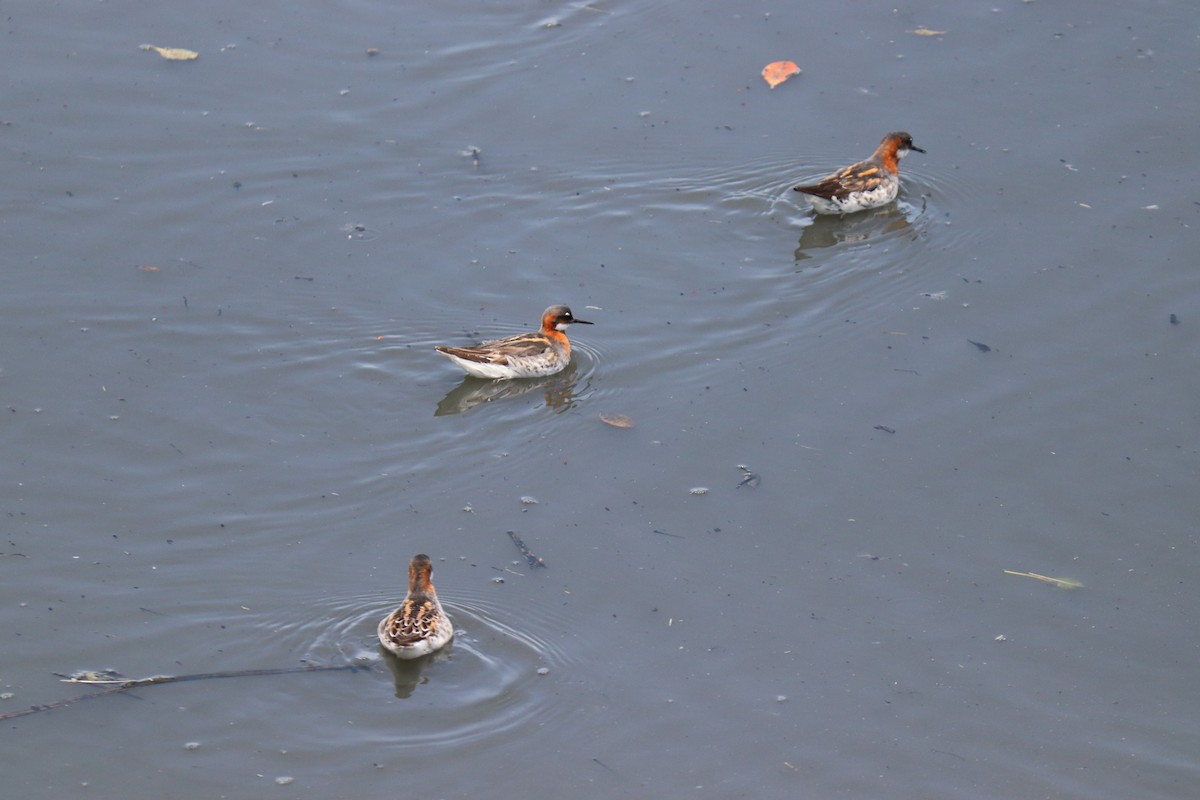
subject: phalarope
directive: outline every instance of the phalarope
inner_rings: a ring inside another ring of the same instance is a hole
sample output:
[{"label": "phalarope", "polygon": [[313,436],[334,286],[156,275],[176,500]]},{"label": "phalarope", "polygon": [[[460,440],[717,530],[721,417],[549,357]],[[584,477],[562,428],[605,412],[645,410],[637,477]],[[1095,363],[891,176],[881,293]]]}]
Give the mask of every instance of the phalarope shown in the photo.
[{"label": "phalarope", "polygon": [[446,645],[453,636],[453,625],[442,608],[431,580],[432,564],[429,555],[419,554],[413,557],[409,566],[409,584],[407,596],[400,607],[379,622],[377,633],[382,646],[401,659],[414,659],[431,653]]},{"label": "phalarope", "polygon": [[896,198],[899,188],[898,162],[910,151],[926,152],[914,144],[911,136],[905,132],[892,132],[887,134],[871,156],[865,160],[839,170],[813,184],[796,186],[793,190],[807,195],[815,212],[823,214],[848,214],[885,205]]},{"label": "phalarope", "polygon": [[554,374],[564,369],[570,361],[571,346],[564,332],[572,323],[593,324],[574,317],[569,307],[562,305],[552,305],[542,313],[540,331],[485,342],[477,346],[467,347],[436,346],[436,350],[446,356],[470,375],[487,379],[503,379],[537,377]]}]

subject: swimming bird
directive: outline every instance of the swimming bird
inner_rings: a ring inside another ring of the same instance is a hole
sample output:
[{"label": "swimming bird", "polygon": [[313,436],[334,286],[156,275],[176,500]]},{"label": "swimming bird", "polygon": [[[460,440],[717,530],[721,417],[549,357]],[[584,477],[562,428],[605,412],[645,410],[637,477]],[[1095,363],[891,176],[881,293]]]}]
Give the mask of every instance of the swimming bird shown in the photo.
[{"label": "swimming bird", "polygon": [[400,659],[413,659],[432,653],[449,643],[453,636],[453,625],[443,610],[431,580],[432,564],[429,555],[419,554],[412,558],[409,567],[409,583],[407,595],[400,607],[379,622],[377,632],[381,645]]},{"label": "swimming bird", "polygon": [[905,132],[892,132],[887,134],[871,156],[862,161],[841,169],[813,184],[796,186],[793,190],[807,195],[815,212],[822,214],[846,214],[878,207],[896,199],[900,185],[897,162],[911,151],[927,152],[914,144],[911,136]]},{"label": "swimming bird", "polygon": [[569,307],[562,305],[552,305],[542,313],[540,331],[485,342],[473,347],[435,346],[436,350],[447,357],[470,375],[487,379],[503,379],[537,377],[554,374],[564,369],[570,361],[571,347],[565,331],[572,324],[593,324],[574,317]]}]

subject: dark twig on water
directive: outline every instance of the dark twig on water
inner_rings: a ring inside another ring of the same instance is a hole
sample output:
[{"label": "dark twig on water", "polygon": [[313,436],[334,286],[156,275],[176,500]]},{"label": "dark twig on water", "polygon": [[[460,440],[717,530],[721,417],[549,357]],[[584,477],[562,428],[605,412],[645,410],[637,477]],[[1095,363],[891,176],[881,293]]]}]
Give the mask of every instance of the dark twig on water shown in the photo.
[{"label": "dark twig on water", "polygon": [[534,555],[523,541],[515,532],[510,530],[507,534],[524,557],[530,566],[536,568],[547,568],[546,564],[542,558]]},{"label": "dark twig on water", "polygon": [[161,675],[138,679],[125,679],[117,677],[106,677],[109,673],[90,673],[85,677],[64,677],[63,682],[106,687],[101,690],[0,715],[0,721],[12,719],[67,706],[82,701],[152,685],[212,679],[294,674],[314,672],[355,671],[369,669],[369,665],[347,664],[343,665],[310,665],[286,668],[236,670],[175,676]]}]

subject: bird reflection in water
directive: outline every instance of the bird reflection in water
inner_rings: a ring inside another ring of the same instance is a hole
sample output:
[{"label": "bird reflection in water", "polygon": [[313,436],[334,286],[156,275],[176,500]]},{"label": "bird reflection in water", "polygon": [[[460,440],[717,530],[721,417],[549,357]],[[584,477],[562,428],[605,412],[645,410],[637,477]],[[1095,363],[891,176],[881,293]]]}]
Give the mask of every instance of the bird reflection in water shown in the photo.
[{"label": "bird reflection in water", "polygon": [[574,406],[576,386],[580,378],[577,366],[573,360],[562,372],[546,377],[503,380],[486,380],[468,376],[439,402],[435,411],[435,416],[445,416],[463,413],[483,404],[514,398],[531,392],[540,391],[544,393],[545,405],[556,412],[562,412]]},{"label": "bird reflection in water", "polygon": [[874,210],[845,216],[817,215],[804,227],[793,258],[797,264],[813,257],[809,251],[845,244],[861,243],[877,238],[886,238],[897,235],[918,235],[918,230],[913,223],[924,211],[924,197],[919,208],[902,201]]},{"label": "bird reflection in water", "polygon": [[401,659],[381,646],[379,649],[380,655],[392,674],[394,685],[395,696],[400,699],[407,699],[411,697],[418,685],[428,683],[429,679],[423,675],[424,670],[436,661],[446,658],[454,646],[452,642],[436,652],[414,659]]}]

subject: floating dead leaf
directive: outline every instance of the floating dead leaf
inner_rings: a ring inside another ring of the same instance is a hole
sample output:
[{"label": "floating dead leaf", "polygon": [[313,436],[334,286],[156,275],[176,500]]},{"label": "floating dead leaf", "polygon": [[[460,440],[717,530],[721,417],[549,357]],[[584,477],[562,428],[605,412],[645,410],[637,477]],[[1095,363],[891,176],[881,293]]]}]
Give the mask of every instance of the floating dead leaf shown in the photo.
[{"label": "floating dead leaf", "polygon": [[1009,570],[1003,570],[1005,574],[1031,578],[1048,583],[1062,589],[1068,589],[1083,588],[1083,583],[1072,579],[1050,577],[1030,572],[1021,572]]},{"label": "floating dead leaf", "polygon": [[156,272],[160,271],[160,267],[149,265],[140,265],[139,269],[143,271]]},{"label": "floating dead leaf", "polygon": [[792,76],[801,73],[800,69],[793,61],[778,61],[768,64],[762,71],[762,76],[772,89],[787,80]]},{"label": "floating dead leaf", "polygon": [[630,428],[634,427],[634,422],[631,417],[618,413],[605,413],[603,412],[599,414],[599,419],[606,424],[614,427],[623,428]]},{"label": "floating dead leaf", "polygon": [[928,28],[921,27],[908,32],[920,36],[938,36],[945,35],[948,31],[941,31],[928,29]]},{"label": "floating dead leaf", "polygon": [[169,60],[184,61],[197,59],[199,54],[197,52],[181,48],[164,48],[148,44],[143,44],[139,48],[144,51],[152,51],[157,53],[165,59]]}]

